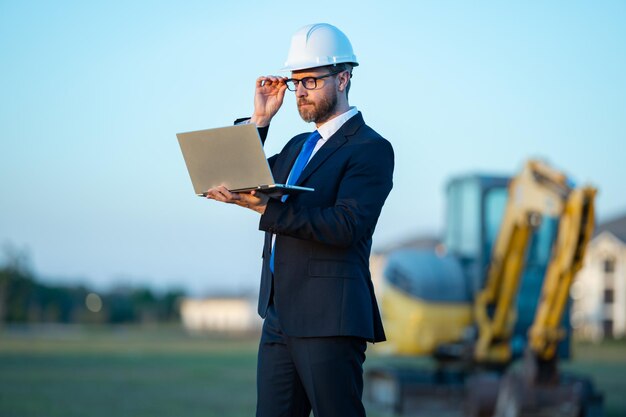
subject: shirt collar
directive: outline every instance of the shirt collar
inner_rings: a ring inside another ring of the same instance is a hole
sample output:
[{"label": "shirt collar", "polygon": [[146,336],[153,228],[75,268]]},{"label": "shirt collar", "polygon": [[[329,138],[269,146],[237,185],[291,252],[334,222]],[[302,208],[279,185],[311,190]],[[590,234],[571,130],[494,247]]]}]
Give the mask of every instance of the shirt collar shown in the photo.
[{"label": "shirt collar", "polygon": [[340,129],[351,117],[355,116],[359,112],[355,106],[351,106],[349,110],[334,118],[325,123],[317,129],[323,140],[326,141]]}]

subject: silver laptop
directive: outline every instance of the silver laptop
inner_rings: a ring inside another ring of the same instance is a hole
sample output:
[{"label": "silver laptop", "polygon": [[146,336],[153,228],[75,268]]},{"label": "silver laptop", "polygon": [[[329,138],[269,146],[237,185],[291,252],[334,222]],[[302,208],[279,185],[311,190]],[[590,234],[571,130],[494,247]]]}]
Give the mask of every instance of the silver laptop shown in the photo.
[{"label": "silver laptop", "polygon": [[250,192],[254,190],[273,196],[311,191],[315,189],[283,184],[276,184],[268,164],[256,126],[252,124],[245,124],[176,134],[196,195],[205,196],[208,189],[223,185],[232,192]]}]

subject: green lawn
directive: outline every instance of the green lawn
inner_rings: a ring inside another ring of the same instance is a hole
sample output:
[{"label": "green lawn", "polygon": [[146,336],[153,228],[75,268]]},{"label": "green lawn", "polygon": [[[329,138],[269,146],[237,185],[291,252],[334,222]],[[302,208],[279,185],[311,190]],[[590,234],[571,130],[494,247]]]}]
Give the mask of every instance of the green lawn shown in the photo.
[{"label": "green lawn", "polygon": [[200,416],[207,417],[254,416],[255,396],[256,337],[241,338],[191,337],[176,328],[155,330],[134,328],[102,329],[79,329],[75,328],[40,331],[6,332],[0,333],[0,417],[73,417]]},{"label": "green lawn", "polygon": [[[0,330],[0,416],[5,417],[136,417],[183,416],[224,417],[253,416],[255,407],[255,377],[257,334],[246,337],[191,336],[176,327],[160,328],[116,327],[87,328],[83,327],[39,327],[35,328],[13,328]],[[601,345],[580,344],[575,347],[576,360],[565,366],[569,369],[590,374],[606,396],[607,417],[626,416],[626,399],[622,377],[626,372],[626,342],[614,342]],[[371,364],[384,362],[370,351]]]},{"label": "green lawn", "polygon": [[626,417],[626,340],[604,342],[602,345],[587,343],[579,343],[574,346],[574,359],[568,363],[564,364],[564,369],[574,372],[591,376],[600,392],[604,392],[606,417]]}]

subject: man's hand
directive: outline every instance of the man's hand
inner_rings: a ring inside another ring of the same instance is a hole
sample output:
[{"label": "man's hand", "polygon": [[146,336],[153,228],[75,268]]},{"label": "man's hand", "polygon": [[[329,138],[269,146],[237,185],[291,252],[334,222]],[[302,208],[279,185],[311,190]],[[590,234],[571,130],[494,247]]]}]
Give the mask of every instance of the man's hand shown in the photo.
[{"label": "man's hand", "polygon": [[257,79],[256,84],[254,102],[254,113],[251,118],[251,122],[255,123],[257,127],[265,127],[269,125],[271,120],[283,104],[284,95],[287,88],[285,81],[288,78],[273,76],[262,76]]},{"label": "man's hand", "polygon": [[269,199],[267,195],[253,191],[250,193],[233,193],[223,186],[218,186],[218,187],[210,189],[206,192],[206,198],[226,203],[238,205],[242,207],[248,208],[261,214],[264,214],[267,203]]}]

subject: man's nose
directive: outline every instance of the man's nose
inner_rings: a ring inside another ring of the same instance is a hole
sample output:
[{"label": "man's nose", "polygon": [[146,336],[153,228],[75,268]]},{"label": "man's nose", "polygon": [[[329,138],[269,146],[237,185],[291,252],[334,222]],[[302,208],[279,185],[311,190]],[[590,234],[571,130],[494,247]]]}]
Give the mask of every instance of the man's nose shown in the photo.
[{"label": "man's nose", "polygon": [[299,97],[304,97],[308,94],[308,90],[305,88],[304,87],[302,82],[300,82],[297,84],[296,91],[296,96]]}]

